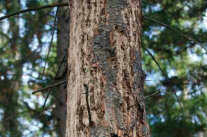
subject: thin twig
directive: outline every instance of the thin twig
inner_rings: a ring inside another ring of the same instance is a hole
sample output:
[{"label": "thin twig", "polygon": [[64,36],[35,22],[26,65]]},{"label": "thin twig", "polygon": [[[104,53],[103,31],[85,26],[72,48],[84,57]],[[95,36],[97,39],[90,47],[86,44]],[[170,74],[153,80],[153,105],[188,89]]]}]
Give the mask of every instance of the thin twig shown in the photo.
[{"label": "thin twig", "polygon": [[[58,75],[62,65],[63,65],[64,60],[65,61],[67,54],[67,52],[66,52],[62,60],[60,65],[59,66],[54,79],[52,84],[54,84]],[[48,91],[45,101],[42,107],[42,112],[43,112],[48,98],[51,92],[51,88],[49,88]]]},{"label": "thin twig", "polygon": [[33,11],[37,11],[38,10],[50,8],[57,7],[68,6],[68,3],[57,3],[55,4],[47,5],[38,7],[32,8],[27,9],[16,12],[2,17],[0,17],[0,21],[4,20],[4,19],[12,17],[20,14],[29,12]]},{"label": "thin twig", "polygon": [[[169,77],[168,76],[163,70],[157,61],[154,57],[149,50],[142,45],[142,46],[144,49],[145,50],[146,50],[148,54],[149,54],[156,64],[160,70],[161,72],[167,80],[168,81],[169,81]],[[183,111],[184,111],[183,107],[180,101],[179,100],[178,96],[174,90],[173,89],[173,93],[175,94],[176,99],[180,106]]]},{"label": "thin twig", "polygon": [[92,120],[91,115],[90,109],[88,96],[89,96],[88,86],[85,84],[84,83],[84,87],[86,91],[86,102],[87,108],[89,119],[89,126],[92,126],[93,124]]},{"label": "thin twig", "polygon": [[148,49],[144,46],[143,45],[142,43],[142,47],[143,47],[146,52],[147,50],[147,52],[151,57],[154,61],[162,73],[165,77],[169,77],[167,75],[161,67],[157,61]]},{"label": "thin twig", "polygon": [[47,87],[37,90],[33,92],[31,93],[34,94],[35,94],[39,92],[44,92],[42,91],[47,90],[60,85],[65,83],[66,81],[67,80],[62,80],[64,81],[61,81],[57,83],[51,85]]},{"label": "thin twig", "polygon": [[151,80],[144,80],[147,81],[153,81]]},{"label": "thin twig", "polygon": [[[43,69],[42,76],[43,78],[45,71],[46,66],[49,56],[50,52],[52,48],[53,43],[52,45],[54,37],[55,29],[56,19],[57,21],[58,8],[57,9],[54,21],[53,25],[52,36],[50,43],[49,48],[45,62]],[[40,77],[41,79],[41,74]]]},{"label": "thin twig", "polygon": [[202,43],[197,40],[193,39],[193,38],[188,36],[184,34],[180,31],[166,24],[161,22],[154,19],[149,18],[145,16],[143,16],[144,19],[155,22],[156,23],[166,27],[170,29],[179,34],[188,40],[189,40],[199,45],[207,52],[207,50],[203,45]]},{"label": "thin twig", "polygon": [[[150,95],[146,96],[142,99],[138,100],[137,103],[139,103],[147,99],[156,95],[160,93],[160,91],[158,91]],[[129,109],[130,109],[136,105],[135,103],[134,105],[130,106]]]},{"label": "thin twig", "polygon": [[147,99],[160,93],[160,91],[158,91],[150,95],[146,96],[142,99],[137,102],[141,102]]}]

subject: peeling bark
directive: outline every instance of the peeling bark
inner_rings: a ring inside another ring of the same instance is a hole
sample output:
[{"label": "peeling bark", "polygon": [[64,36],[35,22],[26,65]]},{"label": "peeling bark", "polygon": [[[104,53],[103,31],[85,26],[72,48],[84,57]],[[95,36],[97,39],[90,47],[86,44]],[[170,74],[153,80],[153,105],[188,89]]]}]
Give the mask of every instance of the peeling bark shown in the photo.
[{"label": "peeling bark", "polygon": [[[94,137],[111,137],[115,136],[122,137],[126,136],[133,137],[148,137],[150,136],[148,123],[147,122],[144,102],[137,102],[144,98],[143,93],[145,74],[142,70],[141,63],[141,53],[140,49],[141,45],[141,0],[76,0],[70,2],[70,15],[71,19],[70,24],[70,46],[68,50],[68,64],[69,72],[67,90],[67,109],[66,132],[66,137],[83,137],[87,136]],[[89,127],[89,119],[85,96],[84,84],[88,86],[89,90],[89,100],[91,115],[91,120],[93,121],[93,125]]]}]

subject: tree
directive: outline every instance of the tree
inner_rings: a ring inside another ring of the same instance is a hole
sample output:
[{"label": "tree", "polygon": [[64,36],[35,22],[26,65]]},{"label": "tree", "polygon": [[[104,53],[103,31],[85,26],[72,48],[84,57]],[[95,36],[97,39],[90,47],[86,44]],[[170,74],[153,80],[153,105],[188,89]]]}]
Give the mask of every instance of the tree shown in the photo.
[{"label": "tree", "polygon": [[[70,26],[67,22],[67,17],[62,17],[60,5],[67,6],[67,3],[46,5],[54,1],[30,0],[26,2],[13,1],[18,4],[11,5],[11,0],[0,2],[0,9],[3,15],[6,13],[10,15],[4,17],[0,17],[0,21],[9,17],[5,22],[1,22],[0,33],[0,51],[1,55],[0,64],[1,71],[0,82],[1,89],[0,96],[0,121],[0,136],[38,136],[47,134],[53,136],[55,130],[59,132],[59,136],[63,136],[64,128],[64,123],[65,85],[58,85],[58,80],[62,79],[65,74],[64,67],[67,65],[61,65],[65,56],[64,49],[68,44],[68,31],[64,30],[62,26]],[[202,135],[206,130],[206,112],[207,100],[206,91],[206,68],[205,61],[206,59],[205,46],[206,32],[205,27],[202,27],[202,20],[205,20],[206,8],[206,2],[202,0],[195,1],[191,0],[173,1],[165,0],[157,1],[142,1],[143,16],[142,24],[144,29],[142,39],[142,54],[143,68],[147,76],[144,90],[149,122],[151,127],[151,134],[155,137],[174,137]],[[41,110],[39,110],[42,101],[37,101],[41,94],[35,94],[37,100],[31,100],[31,91],[51,83],[52,80],[54,84],[53,89],[48,91],[54,96],[45,96],[50,98]],[[56,5],[59,7],[58,19],[60,25],[58,25],[58,45],[57,49],[51,46],[57,43],[54,40],[44,41],[45,36],[56,33],[54,14]],[[89,105],[83,103],[87,111],[95,112],[91,102],[91,84],[84,84],[85,90],[90,92],[89,95],[82,94],[84,99],[90,101]],[[38,42],[37,50],[32,47],[36,39]],[[116,47],[113,50],[107,49],[109,52],[113,51],[116,58]],[[27,80],[23,77],[25,74],[31,77]],[[35,131],[30,127],[37,123]],[[5,26],[6,23],[11,24],[8,30]],[[50,53],[44,52],[48,45]],[[21,8],[26,8],[30,9],[17,12]],[[10,83],[18,83],[19,86],[15,86],[17,88],[12,88],[15,84]],[[39,73],[40,77],[35,77],[34,73]],[[86,111],[86,122],[89,113]],[[7,5],[6,11],[2,5]],[[56,102],[56,111],[53,109]],[[197,57],[196,62],[192,57]],[[55,60],[56,52],[58,60]],[[48,67],[41,65],[46,63]],[[178,95],[168,94],[171,92]],[[20,24],[15,22],[20,20]],[[59,86],[54,89],[54,85]],[[15,122],[15,127],[11,124]],[[154,91],[160,90],[159,93]],[[44,8],[52,8],[47,10]],[[34,11],[30,13],[25,12]],[[19,13],[26,13],[19,15]],[[60,82],[64,83],[65,80]],[[16,17],[11,16],[17,15]]]},{"label": "tree", "polygon": [[142,69],[141,62],[141,1],[112,0],[102,1],[94,1],[78,0],[69,3],[71,21],[70,24],[70,37],[68,53],[68,61],[67,108],[66,131],[66,136],[79,136],[77,137],[86,136],[98,137],[115,136],[150,136],[149,125],[148,127],[144,102],[143,89],[145,78],[145,74]]},{"label": "tree", "polygon": [[[8,79],[6,75],[5,76],[1,87],[3,87],[3,85],[8,88],[3,89],[3,91],[7,91],[8,89],[8,92],[6,92],[2,93],[0,102],[4,105],[3,110],[4,108],[4,112],[2,126],[3,124],[2,130],[6,132],[5,133],[9,134],[14,134],[14,133],[18,135],[21,134],[18,129],[18,123],[19,123],[16,116],[13,117],[13,119],[10,119],[14,114],[18,112],[17,107],[17,103],[18,95],[15,95],[15,92],[17,92],[19,88],[22,74],[22,70],[20,69],[16,70],[18,69],[13,69],[13,70],[17,75],[11,78],[13,79],[9,80]],[[13,36],[12,37],[8,43],[9,47],[10,48],[6,48],[5,51],[12,53],[9,58],[14,58],[7,62],[13,62],[17,61],[21,58],[21,54],[19,57],[19,55],[21,51],[17,48],[19,44],[18,41],[19,28],[19,24],[15,23],[19,21],[19,17],[18,17],[14,19],[9,19],[9,23],[10,29],[8,32],[9,33]],[[15,11],[15,9],[19,9],[19,2],[16,1],[11,4],[13,2],[9,0],[4,3],[6,8],[6,12],[9,14],[11,12]],[[2,72],[7,73],[8,73],[7,67],[4,66],[2,60]],[[21,69],[22,64],[21,63],[20,67]],[[3,132],[2,135],[4,135]],[[1,132],[0,134],[1,136]]]},{"label": "tree", "polygon": [[[60,64],[62,60],[66,60],[63,62],[67,62],[66,59],[67,50],[69,45],[69,13],[68,8],[66,5],[65,7],[59,8],[58,11],[58,26],[57,41],[57,45],[59,48],[57,50],[57,59]],[[57,99],[56,104],[56,112],[55,112],[58,119],[57,122],[57,132],[60,137],[64,137],[65,136],[66,124],[66,90],[65,85],[61,85],[57,87],[56,92],[54,92],[54,97]],[[63,63],[65,64],[60,66],[62,66],[60,71],[58,75],[58,77],[64,77],[65,79],[67,72],[67,63]],[[65,3],[68,1],[66,0],[60,0],[60,3]]]}]

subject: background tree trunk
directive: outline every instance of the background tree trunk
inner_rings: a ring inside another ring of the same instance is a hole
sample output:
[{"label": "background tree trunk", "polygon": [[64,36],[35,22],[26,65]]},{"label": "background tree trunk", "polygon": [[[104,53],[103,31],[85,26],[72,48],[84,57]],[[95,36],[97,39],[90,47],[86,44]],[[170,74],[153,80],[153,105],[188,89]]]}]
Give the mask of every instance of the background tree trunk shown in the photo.
[{"label": "background tree trunk", "polygon": [[[3,93],[2,91],[0,96],[6,99],[0,99],[4,101],[1,101],[0,104],[3,105],[4,103],[4,113],[2,122],[3,126],[0,130],[0,137],[2,133],[4,135],[2,136],[11,135],[16,135],[16,137],[19,137],[23,134],[18,130],[20,129],[18,120],[17,119],[18,107],[18,92],[21,82],[23,64],[22,64],[17,68],[19,69],[14,69],[14,73],[17,74],[11,78],[13,79],[10,80],[6,78],[3,87],[7,87],[7,89],[3,89]],[[8,46],[10,46],[11,50],[10,54],[11,54],[9,57],[14,59],[16,62],[18,61],[22,58],[20,53],[22,52],[17,48],[19,45],[18,41],[19,31],[19,16],[15,17],[17,18],[9,18],[8,21],[10,30],[8,32],[11,36]],[[19,1],[6,0],[5,5],[6,9],[6,13],[8,14],[15,11],[20,9],[20,5]],[[8,68],[11,72],[13,69]]]},{"label": "background tree trunk", "polygon": [[[62,7],[58,9],[58,40],[57,38],[58,45],[57,52],[58,62],[60,63],[64,57],[67,51],[67,49],[69,45],[69,38],[68,40],[69,34],[69,14],[68,7]],[[60,85],[57,89],[54,96],[57,99],[56,104],[56,111],[55,109],[57,120],[57,132],[59,137],[63,137],[65,136],[66,118],[66,90],[65,85]],[[58,78],[59,76],[60,78],[63,74],[64,75],[67,64],[62,65]],[[65,3],[68,1],[66,0],[59,0],[59,3]]]},{"label": "background tree trunk", "polygon": [[[144,99],[143,89],[145,78],[145,74],[142,70],[141,63],[141,55],[140,51],[141,43],[141,0],[74,0],[70,2],[70,15],[71,19],[70,24],[70,38],[69,42],[70,46],[68,52],[68,73],[67,100],[66,137],[83,137],[87,136],[96,137],[106,137],[117,136],[121,137],[125,136],[136,137],[146,137],[150,136],[148,123],[147,123],[145,107],[143,101],[138,101]],[[87,87],[89,92],[88,99],[90,110],[87,106],[87,93],[86,95]]]}]

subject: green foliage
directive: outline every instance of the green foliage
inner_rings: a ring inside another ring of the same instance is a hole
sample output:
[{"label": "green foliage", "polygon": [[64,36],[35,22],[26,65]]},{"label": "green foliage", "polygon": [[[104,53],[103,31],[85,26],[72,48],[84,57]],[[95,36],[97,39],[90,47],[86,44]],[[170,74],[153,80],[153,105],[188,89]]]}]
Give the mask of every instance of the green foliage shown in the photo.
[{"label": "green foliage", "polygon": [[[152,79],[153,82],[147,81],[145,89],[147,94],[151,94],[157,90],[161,90],[162,94],[151,98],[146,102],[148,115],[152,134],[153,137],[184,137],[182,136],[192,137],[199,132],[206,132],[207,128],[206,121],[207,117],[206,108],[207,104],[206,99],[206,71],[207,71],[205,62],[206,58],[206,54],[202,48],[169,29],[149,21],[145,21],[143,28],[143,43],[153,54],[169,77],[169,81],[162,76],[161,80]],[[178,1],[164,0],[158,1],[143,1],[143,14],[148,17],[155,19],[167,24],[200,41],[204,42],[206,39],[206,29],[200,27],[206,12],[206,7],[207,3],[203,0],[188,1],[186,0]],[[153,78],[152,75],[160,74],[159,69],[146,53],[143,50],[143,61],[144,69],[149,76],[147,79]],[[181,109],[172,91],[176,91],[183,106],[184,110]]]},{"label": "green foliage", "polygon": [[[43,39],[50,38],[52,27],[51,25],[53,21],[54,15],[54,9],[40,10],[42,11],[32,12],[16,16],[0,22],[1,25],[0,30],[0,66],[1,70],[0,75],[0,88],[1,86],[0,95],[0,136],[4,137],[5,136],[19,137],[26,136],[39,136],[45,134],[43,133],[52,134],[54,131],[52,121],[55,121],[55,119],[51,119],[52,115],[52,111],[46,109],[47,113],[41,117],[40,113],[40,109],[43,104],[38,101],[43,101],[42,95],[31,96],[32,91],[41,87],[47,86],[52,79],[57,68],[55,56],[56,56],[56,48],[52,49],[51,57],[48,63],[51,68],[47,68],[45,74],[43,78],[39,76],[42,72],[46,54],[45,52],[50,42]],[[20,10],[20,7],[29,8],[34,6],[38,6],[48,4],[48,2],[37,0],[26,1],[28,3],[21,3],[17,0],[9,0],[0,3],[0,10],[4,10],[4,13],[7,14],[13,13]]]}]

